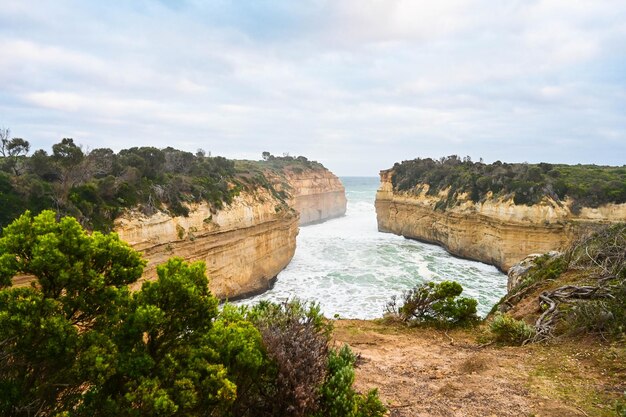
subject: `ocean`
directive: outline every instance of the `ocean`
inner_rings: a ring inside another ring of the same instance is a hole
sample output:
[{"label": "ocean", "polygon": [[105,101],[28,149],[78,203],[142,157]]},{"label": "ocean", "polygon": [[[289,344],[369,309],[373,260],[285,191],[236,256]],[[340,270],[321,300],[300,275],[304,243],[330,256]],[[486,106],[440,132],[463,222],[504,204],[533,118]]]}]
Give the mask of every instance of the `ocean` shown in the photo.
[{"label": "ocean", "polygon": [[300,228],[295,255],[290,263],[278,276],[274,287],[265,293],[237,302],[247,304],[268,300],[279,302],[296,297],[300,299],[319,303],[324,314],[328,317],[367,319],[382,317],[386,304],[394,294],[400,297],[402,292],[422,282],[452,280],[459,282],[465,288],[462,295],[477,298],[479,313],[484,316],[506,292],[507,277],[493,266],[452,256],[439,246],[424,243],[387,233],[378,233],[374,203],[375,195],[379,182],[378,177],[342,177],[348,202],[346,216],[321,223]]}]

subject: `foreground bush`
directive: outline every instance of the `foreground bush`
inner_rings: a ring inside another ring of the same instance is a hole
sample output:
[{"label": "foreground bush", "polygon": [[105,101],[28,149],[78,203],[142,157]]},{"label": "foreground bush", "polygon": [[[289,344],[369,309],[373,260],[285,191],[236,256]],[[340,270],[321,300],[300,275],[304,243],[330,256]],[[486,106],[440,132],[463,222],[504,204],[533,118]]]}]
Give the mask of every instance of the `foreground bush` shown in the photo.
[{"label": "foreground bush", "polygon": [[[64,218],[57,222],[53,212],[45,211],[33,218],[28,212],[4,229],[0,242],[0,403],[0,416],[210,416],[220,417],[311,416],[333,409],[350,410],[332,415],[341,416],[383,416],[384,409],[374,393],[362,397],[352,389],[353,378],[336,379],[335,375],[353,372],[354,361],[345,363],[338,371],[334,360],[336,353],[329,345],[330,328],[317,307],[294,302],[278,305],[265,303],[251,309],[226,306],[220,313],[217,299],[210,293],[203,262],[187,263],[175,258],[157,268],[158,280],[144,283],[140,291],[131,293],[128,286],[141,276],[144,262],[137,253],[115,235],[87,234],[73,218]],[[11,288],[11,278],[20,273],[36,276],[36,285],[28,288]],[[333,399],[324,394],[330,380],[343,397]]]},{"label": "foreground bush", "polygon": [[393,297],[387,305],[387,314],[408,323],[430,323],[444,325],[453,325],[470,324],[478,321],[477,310],[477,300],[465,297],[459,297],[463,290],[459,283],[451,281],[444,281],[438,284],[431,282],[421,284],[407,291],[402,294],[402,305],[398,305],[397,297]]},{"label": "foreground bush", "polygon": [[535,333],[534,327],[529,325],[521,320],[517,320],[506,314],[497,314],[491,322],[489,328],[495,342],[513,345],[521,345],[530,340],[534,337]]},{"label": "foreground bush", "polygon": [[328,360],[328,375],[321,389],[321,404],[319,412],[314,417],[338,417],[342,416],[357,417],[370,417],[383,416],[386,410],[378,398],[376,390],[372,390],[365,396],[358,394],[351,388],[354,381],[354,368],[357,358],[346,345],[338,351],[336,350],[331,351]]}]

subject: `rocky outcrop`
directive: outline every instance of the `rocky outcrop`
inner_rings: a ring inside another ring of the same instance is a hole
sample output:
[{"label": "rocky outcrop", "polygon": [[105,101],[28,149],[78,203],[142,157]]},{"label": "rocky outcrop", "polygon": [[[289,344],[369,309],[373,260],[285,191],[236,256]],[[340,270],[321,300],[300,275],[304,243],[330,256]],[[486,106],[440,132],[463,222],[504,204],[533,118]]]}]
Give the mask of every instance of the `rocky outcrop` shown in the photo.
[{"label": "rocky outcrop", "polygon": [[295,252],[298,223],[298,214],[266,189],[260,188],[255,193],[242,193],[234,199],[233,203],[217,211],[205,204],[192,206],[188,217],[172,217],[161,212],[149,217],[131,211],[116,221],[116,232],[136,249],[142,252],[148,263],[142,280],[153,279],[156,275],[156,266],[175,256],[191,261],[201,260],[205,262],[212,292],[219,298],[233,298],[266,290],[280,271],[289,263]]},{"label": "rocky outcrop", "polygon": [[626,204],[611,204],[596,208],[582,208],[578,214],[573,214],[567,203],[561,203],[546,198],[539,204],[530,206],[516,205],[510,200],[487,198],[484,202],[474,203],[468,199],[462,200],[454,207],[441,209],[436,207],[437,203],[446,196],[446,190],[436,197],[427,195],[428,185],[421,185],[421,191],[415,193],[394,191],[391,179],[393,170],[381,171],[381,184],[376,197],[378,230],[441,245],[455,255],[492,264],[505,271],[531,253],[543,253],[564,248],[584,229],[607,223],[626,220]]},{"label": "rocky outcrop", "polygon": [[528,255],[509,269],[507,273],[507,292],[511,292],[516,287],[525,279],[531,269],[537,265],[538,258],[546,257],[551,259],[561,255],[561,252],[555,251],[551,251],[545,254],[539,254],[537,253]]},{"label": "rocky outcrop", "polygon": [[293,207],[300,215],[300,225],[303,226],[320,222],[345,215],[347,202],[345,194],[345,189],[338,177],[328,170],[324,169],[313,169],[296,171],[292,170],[287,170],[285,175],[291,189],[292,198],[291,203]]}]

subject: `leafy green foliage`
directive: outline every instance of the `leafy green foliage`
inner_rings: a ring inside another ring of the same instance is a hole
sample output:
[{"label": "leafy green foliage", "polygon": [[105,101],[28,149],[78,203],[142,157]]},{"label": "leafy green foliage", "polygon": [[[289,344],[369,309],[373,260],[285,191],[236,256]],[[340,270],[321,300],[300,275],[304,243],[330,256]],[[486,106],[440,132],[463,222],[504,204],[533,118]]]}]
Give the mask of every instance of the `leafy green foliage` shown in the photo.
[{"label": "leafy green foliage", "polygon": [[522,320],[517,320],[506,314],[497,314],[489,324],[489,329],[493,337],[493,340],[499,343],[514,345],[521,345],[531,339],[535,333],[534,327],[529,325]]},{"label": "leafy green foliage", "polygon": [[448,193],[437,205],[438,210],[453,206],[459,201],[461,194],[466,193],[472,201],[477,202],[485,198],[490,192],[495,196],[512,196],[515,204],[534,205],[547,196],[561,202],[568,197],[575,201],[572,207],[574,211],[583,206],[596,207],[608,203],[626,203],[626,167],[613,167],[589,165],[535,164],[509,164],[498,161],[492,164],[475,163],[468,157],[462,159],[454,155],[437,160],[420,158],[395,164],[393,168],[392,182],[395,189],[401,191],[421,192],[423,186],[428,184],[428,195],[436,195],[440,192],[449,189]]},{"label": "leafy green foliage", "polygon": [[[234,162],[221,157],[207,157],[202,153],[194,154],[170,148],[136,147],[123,150],[116,154],[111,149],[99,148],[86,153],[70,138],[66,138],[52,146],[52,156],[42,150],[35,151],[31,157],[24,156],[29,148],[21,147],[22,153],[18,156],[0,157],[0,200],[6,204],[7,210],[0,213],[0,226],[6,225],[25,209],[37,212],[47,208],[57,210],[59,214],[75,216],[82,225],[94,230],[111,231],[114,219],[125,209],[138,208],[145,214],[149,215],[159,210],[167,210],[174,215],[188,215],[187,203],[209,202],[216,210],[231,202],[237,191],[230,186],[235,172]],[[15,169],[19,164],[19,172]]]},{"label": "leafy green foliage", "polygon": [[357,358],[347,345],[345,345],[338,350],[331,350],[328,359],[328,375],[320,390],[322,401],[322,405],[315,417],[376,417],[385,415],[386,409],[378,398],[376,390],[371,390],[365,395],[359,394],[354,391],[352,387],[354,380],[354,368]]},{"label": "leafy green foliage", "polygon": [[[352,389],[354,360],[349,360],[340,367],[333,365],[335,352],[330,346],[330,323],[320,314],[319,307],[294,301],[280,305],[263,303],[253,308],[226,306],[219,312],[216,298],[209,292],[204,263],[187,263],[175,257],[157,268],[158,280],[144,283],[139,291],[131,293],[127,287],[141,276],[144,263],[140,256],[114,234],[86,233],[75,219],[67,217],[57,220],[53,211],[45,211],[34,217],[28,211],[4,229],[0,243],[0,414],[4,416],[192,416],[249,417],[310,416],[325,410],[338,410],[336,416],[382,416],[384,409],[374,392],[362,397]],[[30,274],[37,278],[36,285],[26,288],[11,288],[11,278],[19,274]],[[337,399],[323,395],[331,385],[342,393],[342,408],[336,408]],[[336,374],[352,376],[337,381]]]},{"label": "leafy green foliage", "polygon": [[0,365],[0,415],[14,415],[49,414],[60,407],[76,405],[86,379],[84,367],[85,358],[95,355],[98,363],[88,371],[96,379],[109,372],[107,359],[113,355],[114,346],[107,333],[119,322],[119,307],[129,301],[128,283],[136,281],[142,273],[143,263],[139,255],[115,235],[87,234],[73,218],[64,218],[57,222],[53,212],[45,211],[34,218],[27,212],[4,229],[0,242],[0,287],[11,285],[11,278],[18,274],[31,274],[37,278],[37,287],[0,289],[0,353],[4,359]]},{"label": "leafy green foliage", "polygon": [[470,324],[478,320],[476,313],[477,300],[465,297],[459,297],[463,290],[462,286],[458,283],[453,281],[444,281],[437,284],[433,282],[424,283],[404,292],[402,296],[402,305],[398,306],[395,295],[387,306],[387,312],[405,322],[416,323],[452,324]]},{"label": "leafy green foliage", "polygon": [[[236,385],[228,377],[228,369],[220,360],[221,343],[232,346],[229,334],[219,333],[223,339],[212,333],[213,323],[218,314],[217,301],[209,292],[203,263],[188,264],[177,258],[173,258],[158,268],[158,281],[144,283],[141,290],[134,293],[128,307],[122,311],[121,324],[109,335],[117,348],[117,354],[106,375],[99,375],[103,383],[92,385],[84,395],[88,400],[78,408],[81,415],[105,415],[114,409],[116,415],[123,415],[135,409],[150,415],[200,415],[211,410],[227,409],[236,397]],[[252,355],[261,356],[261,347],[253,332],[250,343],[253,347]],[[110,404],[109,411],[103,413],[100,409],[102,403]]]},{"label": "leafy green foliage", "polygon": [[287,154],[283,156],[275,156],[265,150],[262,154],[262,159],[266,165],[274,169],[281,169],[287,168],[301,172],[304,169],[313,169],[320,168],[323,166],[318,162],[309,160],[304,156],[293,157]]}]

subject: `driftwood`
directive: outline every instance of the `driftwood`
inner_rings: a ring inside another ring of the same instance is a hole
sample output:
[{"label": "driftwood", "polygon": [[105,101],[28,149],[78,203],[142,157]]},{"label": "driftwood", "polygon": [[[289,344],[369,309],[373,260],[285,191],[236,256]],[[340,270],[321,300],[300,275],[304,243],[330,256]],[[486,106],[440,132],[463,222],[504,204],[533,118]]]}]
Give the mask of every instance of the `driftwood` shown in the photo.
[{"label": "driftwood", "polygon": [[531,342],[537,342],[546,340],[555,337],[553,333],[561,313],[558,307],[562,303],[567,303],[581,300],[615,299],[612,293],[613,286],[604,285],[592,286],[580,286],[566,285],[549,292],[545,290],[539,297],[539,305],[543,312],[537,320],[535,324],[535,335]]},{"label": "driftwood", "polygon": [[[553,338],[557,323],[562,314],[559,306],[564,303],[570,303],[591,300],[609,300],[615,298],[614,293],[619,286],[624,284],[624,277],[626,270],[626,224],[605,229],[595,234],[584,237],[575,242],[565,255],[568,262],[568,268],[587,271],[588,280],[596,285],[566,285],[551,291],[542,291],[538,301],[542,313],[535,323],[536,335],[528,342],[538,342]],[[615,279],[623,282],[614,283]]]}]

